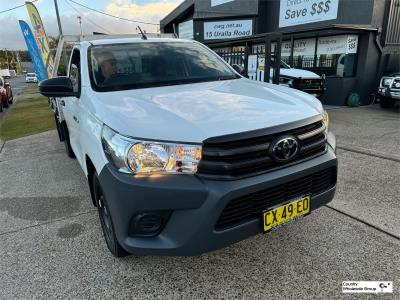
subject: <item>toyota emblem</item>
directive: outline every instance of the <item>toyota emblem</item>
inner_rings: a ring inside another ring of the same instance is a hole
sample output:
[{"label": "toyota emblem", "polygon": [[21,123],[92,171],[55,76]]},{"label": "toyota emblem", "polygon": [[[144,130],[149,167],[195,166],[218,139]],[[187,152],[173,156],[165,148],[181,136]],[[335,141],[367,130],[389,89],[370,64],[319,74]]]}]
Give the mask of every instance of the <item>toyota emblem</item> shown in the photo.
[{"label": "toyota emblem", "polygon": [[298,151],[299,146],[297,141],[294,137],[290,136],[286,136],[288,137],[282,137],[275,140],[272,144],[271,151],[271,155],[273,159],[279,162],[286,162],[290,160],[295,156]]}]

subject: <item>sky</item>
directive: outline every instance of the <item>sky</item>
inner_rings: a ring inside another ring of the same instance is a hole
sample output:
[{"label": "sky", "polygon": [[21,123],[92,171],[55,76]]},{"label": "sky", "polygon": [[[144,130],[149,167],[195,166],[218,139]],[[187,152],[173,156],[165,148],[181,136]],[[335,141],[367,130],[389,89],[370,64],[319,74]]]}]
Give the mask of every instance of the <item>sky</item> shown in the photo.
[{"label": "sky", "polygon": [[[82,26],[83,34],[90,34],[94,31],[114,34],[133,33],[137,33],[136,28],[137,24],[117,19],[97,13],[75,4],[69,0],[57,0],[59,9],[63,33],[66,35],[73,34],[78,35],[80,31],[78,16],[82,16]],[[184,0],[73,0],[87,6],[120,17],[158,24],[160,20],[180,4]],[[12,50],[26,50],[26,46],[17,20],[25,20],[31,26],[26,7],[22,7],[9,12],[0,13],[0,49],[6,48]],[[35,4],[42,18],[47,36],[58,36],[58,27],[55,13],[54,0],[38,0]],[[0,11],[8,9],[25,3],[25,0],[0,0]],[[148,32],[157,32],[159,27],[154,25],[139,24],[142,29]]]}]

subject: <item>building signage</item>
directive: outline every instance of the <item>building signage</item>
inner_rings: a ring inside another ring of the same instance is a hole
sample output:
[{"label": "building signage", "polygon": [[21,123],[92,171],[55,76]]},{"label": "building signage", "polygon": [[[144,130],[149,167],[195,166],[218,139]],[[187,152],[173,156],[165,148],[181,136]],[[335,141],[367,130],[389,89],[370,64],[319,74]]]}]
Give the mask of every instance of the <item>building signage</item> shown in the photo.
[{"label": "building signage", "polygon": [[252,29],[253,25],[252,20],[233,20],[231,21],[209,22],[204,22],[204,40],[227,39],[248,36],[252,35],[253,31]]},{"label": "building signage", "polygon": [[[290,56],[291,52],[291,41],[283,41],[281,47],[281,56],[288,57]],[[276,47],[276,43],[274,47],[274,48]]]},{"label": "building signage", "polygon": [[316,39],[314,38],[310,38],[312,39],[304,39],[294,40],[294,46],[293,55],[296,56],[314,56],[315,51]]},{"label": "building signage", "polygon": [[318,42],[317,55],[325,54],[351,54],[357,53],[358,43],[358,35],[339,35],[337,36],[322,37],[318,38]]},{"label": "building signage", "polygon": [[230,2],[236,1],[234,0],[211,0],[211,7],[212,7],[223,4]]},{"label": "building signage", "polygon": [[[294,46],[293,55],[296,56],[313,56],[315,51],[316,38],[310,38],[308,39],[304,39],[294,40]],[[291,41],[283,41],[281,45],[281,56],[284,57],[289,57],[291,53]],[[271,51],[275,53],[276,43],[272,43],[271,46]]]},{"label": "building signage", "polygon": [[193,39],[193,20],[188,20],[190,21],[183,22],[178,24],[179,38],[182,39]]},{"label": "building signage", "polygon": [[335,19],[337,18],[339,0],[280,0],[280,5],[279,28],[283,27],[292,26],[316,22],[318,22]]}]

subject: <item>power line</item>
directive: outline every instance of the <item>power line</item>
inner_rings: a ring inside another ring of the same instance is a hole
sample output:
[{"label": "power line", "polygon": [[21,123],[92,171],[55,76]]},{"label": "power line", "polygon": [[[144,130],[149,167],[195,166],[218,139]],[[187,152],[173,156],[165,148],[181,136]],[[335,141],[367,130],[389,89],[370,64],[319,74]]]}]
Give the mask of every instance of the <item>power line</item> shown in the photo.
[{"label": "power line", "polygon": [[131,22],[144,24],[160,26],[159,25],[158,23],[154,23],[146,22],[130,19],[119,17],[102,11],[92,8],[80,3],[73,0],[66,0],[74,3],[76,3],[75,4],[86,8],[87,9],[91,10],[104,15],[118,19]]},{"label": "power line", "polygon": [[[0,10],[0,14],[3,13],[11,11],[25,6],[25,2],[24,4],[8,9],[1,11]],[[33,3],[39,1],[37,0],[32,0],[31,2]]]},{"label": "power line", "polygon": [[[111,32],[98,24],[91,20],[89,17],[85,16],[84,15],[84,19],[88,21],[92,24],[96,26],[104,31],[109,34],[112,34],[112,32]],[[64,0],[65,4],[66,3],[79,14],[81,15],[81,12],[77,9],[70,3],[69,4],[68,0]]]}]

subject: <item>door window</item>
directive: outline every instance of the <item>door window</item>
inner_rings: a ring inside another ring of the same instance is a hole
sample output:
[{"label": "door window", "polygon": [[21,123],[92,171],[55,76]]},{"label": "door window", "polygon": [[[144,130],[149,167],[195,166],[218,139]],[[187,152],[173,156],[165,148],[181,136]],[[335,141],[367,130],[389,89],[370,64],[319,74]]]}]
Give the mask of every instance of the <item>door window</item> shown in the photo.
[{"label": "door window", "polygon": [[81,84],[80,67],[80,55],[79,50],[74,49],[71,60],[71,64],[69,72],[69,77],[71,81],[73,90],[75,92],[80,93]]},{"label": "door window", "polygon": [[79,93],[80,91],[80,82],[79,69],[77,65],[73,64],[71,66],[70,72],[70,76],[69,76],[72,83],[73,90],[74,92]]}]

